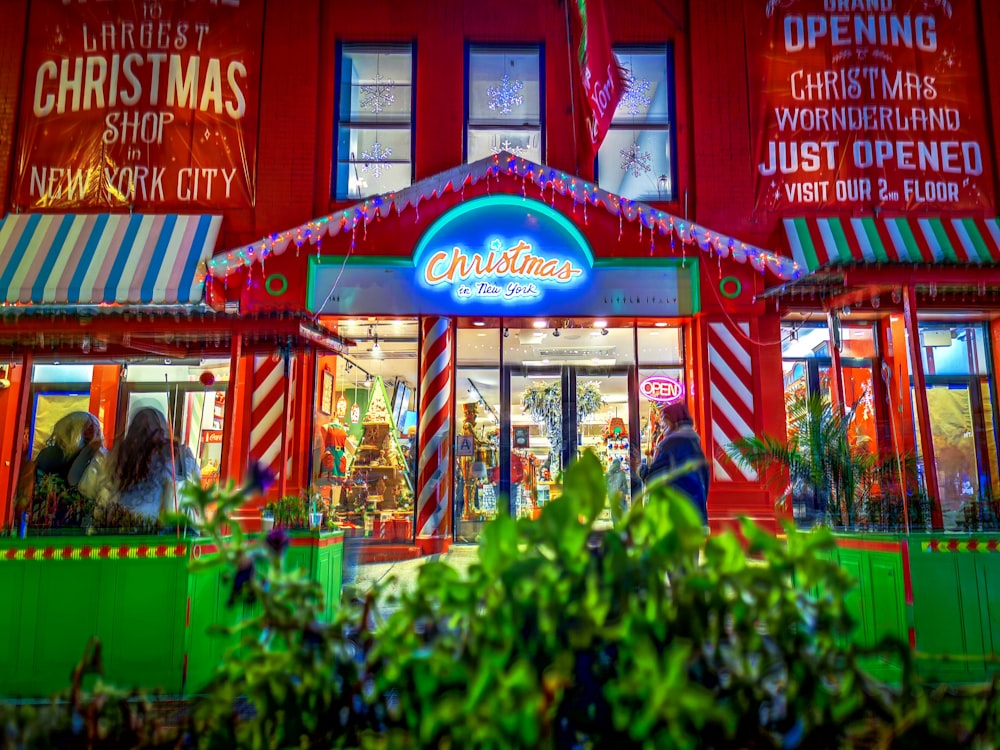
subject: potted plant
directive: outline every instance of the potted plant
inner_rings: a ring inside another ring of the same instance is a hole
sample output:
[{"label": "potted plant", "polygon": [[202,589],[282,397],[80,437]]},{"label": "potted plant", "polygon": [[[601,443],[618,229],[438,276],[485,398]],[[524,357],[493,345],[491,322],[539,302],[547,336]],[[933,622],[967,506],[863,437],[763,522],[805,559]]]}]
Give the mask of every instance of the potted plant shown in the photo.
[{"label": "potted plant", "polygon": [[725,452],[738,465],[751,468],[762,475],[779,468],[787,471],[788,483],[781,497],[781,503],[791,501],[795,519],[808,526],[818,522],[853,528],[859,516],[859,510],[869,506],[877,488],[885,488],[890,495],[899,477],[895,459],[882,465],[865,440],[852,439],[851,431],[856,405],[842,413],[824,396],[793,396],[786,401],[788,434],[784,439],[769,435],[743,437],[728,445]]}]

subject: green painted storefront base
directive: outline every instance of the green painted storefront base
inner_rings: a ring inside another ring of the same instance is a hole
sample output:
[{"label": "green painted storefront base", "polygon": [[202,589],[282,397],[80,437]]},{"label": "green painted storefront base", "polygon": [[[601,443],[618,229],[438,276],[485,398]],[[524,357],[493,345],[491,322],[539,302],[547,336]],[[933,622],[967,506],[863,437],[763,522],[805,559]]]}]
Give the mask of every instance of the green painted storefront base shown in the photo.
[{"label": "green painted storefront base", "polygon": [[[953,683],[986,681],[1000,669],[1000,536],[919,534],[907,536],[837,535],[837,562],[859,582],[846,604],[859,623],[855,641],[861,646],[873,646],[886,636],[896,636],[913,647],[919,674],[928,680]],[[875,676],[892,677],[899,665],[876,663],[871,665]]]},{"label": "green painted storefront base", "polygon": [[[0,698],[35,698],[47,696],[69,686],[71,673],[92,637],[100,639],[105,681],[123,689],[161,690],[168,695],[190,694],[205,686],[232,640],[208,630],[215,625],[234,625],[243,614],[239,607],[228,607],[229,589],[219,568],[190,572],[189,561],[215,553],[215,548],[197,539],[179,539],[168,536],[0,538],[0,590],[4,598],[0,611]],[[287,564],[301,566],[323,584],[328,617],[339,603],[343,568],[343,533],[294,533]]]}]

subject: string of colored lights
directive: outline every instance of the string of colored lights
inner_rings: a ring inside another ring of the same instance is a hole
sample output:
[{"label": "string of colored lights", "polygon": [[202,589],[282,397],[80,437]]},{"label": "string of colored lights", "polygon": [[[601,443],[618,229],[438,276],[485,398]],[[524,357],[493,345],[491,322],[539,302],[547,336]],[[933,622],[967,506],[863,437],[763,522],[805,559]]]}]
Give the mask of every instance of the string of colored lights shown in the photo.
[{"label": "string of colored lights", "polygon": [[646,204],[615,195],[585,180],[505,152],[463,165],[398,191],[371,197],[346,208],[215,256],[206,263],[207,276],[223,279],[274,256],[281,255],[291,246],[315,245],[319,255],[321,238],[360,228],[366,231],[371,222],[389,216],[394,208],[397,216],[410,207],[419,212],[420,203],[452,191],[461,191],[467,185],[504,176],[522,179],[522,195],[526,196],[528,182],[538,188],[543,200],[548,189],[554,202],[555,193],[572,197],[574,204],[582,202],[585,218],[587,205],[600,206],[620,219],[639,223],[640,238],[644,228],[650,230],[650,255],[655,252],[655,234],[669,236],[671,248],[675,238],[685,244],[695,244],[704,251],[750,264],[758,272],[770,271],[784,282],[801,277],[807,271],[795,260],[709,229]]}]

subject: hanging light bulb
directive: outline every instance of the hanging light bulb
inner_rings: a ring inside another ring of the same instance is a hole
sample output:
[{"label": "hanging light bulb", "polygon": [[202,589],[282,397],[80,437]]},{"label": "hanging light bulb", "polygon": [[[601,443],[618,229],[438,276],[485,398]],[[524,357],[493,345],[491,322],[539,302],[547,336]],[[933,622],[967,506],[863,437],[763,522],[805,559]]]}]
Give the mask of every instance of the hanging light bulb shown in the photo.
[{"label": "hanging light bulb", "polygon": [[380,347],[377,334],[374,337],[374,341],[372,349],[372,353],[381,353],[381,347]]},{"label": "hanging light bulb", "polygon": [[366,376],[364,382],[364,386],[368,388],[370,388],[371,387],[373,382],[372,377],[370,374],[366,373]]}]

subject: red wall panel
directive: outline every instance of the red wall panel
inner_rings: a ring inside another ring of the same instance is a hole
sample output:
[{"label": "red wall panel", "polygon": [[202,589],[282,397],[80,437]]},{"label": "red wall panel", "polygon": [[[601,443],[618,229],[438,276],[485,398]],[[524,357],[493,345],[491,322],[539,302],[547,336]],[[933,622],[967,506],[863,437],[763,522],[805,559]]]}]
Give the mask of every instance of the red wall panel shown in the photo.
[{"label": "red wall panel", "polygon": [[[9,204],[10,182],[13,150],[15,140],[21,72],[27,21],[28,0],[7,0],[3,5],[0,26],[0,199],[5,210]],[[0,215],[6,212],[0,209]]]}]

